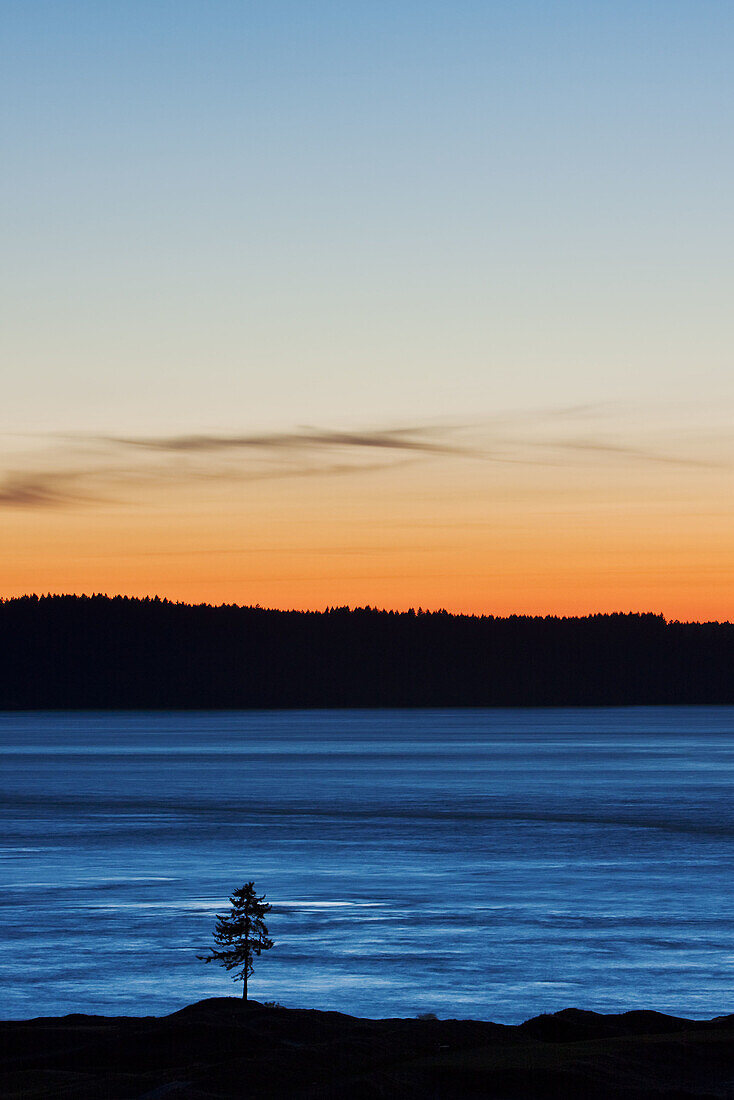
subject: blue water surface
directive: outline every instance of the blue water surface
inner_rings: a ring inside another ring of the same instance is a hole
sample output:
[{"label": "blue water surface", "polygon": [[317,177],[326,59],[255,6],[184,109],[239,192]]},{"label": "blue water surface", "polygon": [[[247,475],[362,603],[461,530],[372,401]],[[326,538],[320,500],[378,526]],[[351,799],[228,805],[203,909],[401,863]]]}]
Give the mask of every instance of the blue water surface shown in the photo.
[{"label": "blue water surface", "polygon": [[641,1007],[701,1018],[734,1010],[734,707],[610,709],[0,714],[0,1016],[13,1018],[74,1012],[144,1015],[170,1012],[195,999],[239,992],[223,969],[198,962],[231,889],[252,878],[273,904],[269,925],[276,947],[258,961],[250,992],[256,998],[376,1017],[425,1013],[513,1022],[570,1005],[609,1012]]}]

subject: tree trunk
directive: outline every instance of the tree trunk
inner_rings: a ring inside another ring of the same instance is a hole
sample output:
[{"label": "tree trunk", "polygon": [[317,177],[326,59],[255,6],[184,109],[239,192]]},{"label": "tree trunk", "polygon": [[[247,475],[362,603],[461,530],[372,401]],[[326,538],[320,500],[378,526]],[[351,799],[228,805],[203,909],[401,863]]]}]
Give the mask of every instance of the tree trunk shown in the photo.
[{"label": "tree trunk", "polygon": [[245,970],[243,985],[243,1000],[247,1001],[248,997],[248,976]]}]

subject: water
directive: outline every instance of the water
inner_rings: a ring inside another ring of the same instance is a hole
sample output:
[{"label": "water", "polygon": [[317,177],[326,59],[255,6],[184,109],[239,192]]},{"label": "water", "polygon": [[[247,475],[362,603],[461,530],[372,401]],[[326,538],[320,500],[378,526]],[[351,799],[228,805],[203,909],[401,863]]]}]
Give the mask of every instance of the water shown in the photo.
[{"label": "water", "polygon": [[513,1022],[570,1005],[610,1012],[641,1006],[695,1017],[734,1012],[734,707],[540,710],[0,715],[0,989],[0,1016],[17,1018],[77,1011],[137,1015],[165,1013],[201,997],[239,992],[223,969],[196,960],[209,944],[214,917],[233,888],[252,878],[273,904],[269,925],[277,947],[257,961],[250,994],[258,999],[373,1016],[435,1014]]}]

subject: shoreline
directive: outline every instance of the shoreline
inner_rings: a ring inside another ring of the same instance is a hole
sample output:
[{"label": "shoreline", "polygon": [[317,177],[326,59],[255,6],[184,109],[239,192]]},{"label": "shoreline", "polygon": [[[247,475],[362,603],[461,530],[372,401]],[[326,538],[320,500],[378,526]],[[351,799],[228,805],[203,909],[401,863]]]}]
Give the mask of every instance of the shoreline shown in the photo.
[{"label": "shoreline", "polygon": [[314,1009],[293,1009],[225,996],[196,1002],[166,1016],[96,1016],[83,1013],[0,1022],[0,1094],[8,1100],[50,1100],[54,1098],[168,1100],[315,1098],[366,1100],[379,1097],[424,1098],[428,1099],[495,1097],[499,1100],[544,1100],[548,1098],[652,1098],[672,1100],[731,1097],[734,1078],[734,1015],[698,1021],[642,1010],[609,1015],[575,1009],[535,1017],[514,1026],[487,1021],[416,1018],[368,1019]]}]

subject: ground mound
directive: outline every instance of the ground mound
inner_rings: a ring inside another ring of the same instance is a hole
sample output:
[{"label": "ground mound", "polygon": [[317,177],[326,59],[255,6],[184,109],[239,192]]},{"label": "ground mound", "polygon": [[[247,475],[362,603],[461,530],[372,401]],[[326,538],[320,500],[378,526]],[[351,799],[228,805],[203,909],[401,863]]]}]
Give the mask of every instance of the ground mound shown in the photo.
[{"label": "ground mound", "polygon": [[535,1018],[515,1027],[471,1020],[363,1019],[334,1012],[289,1009],[231,998],[210,998],[163,1017],[102,1017],[77,1015],[0,1023],[0,1094],[8,1100],[127,1100],[221,1100],[234,1097],[256,1100],[376,1100],[380,1098],[447,1100],[494,1098],[498,1100],[602,1100],[644,1098],[672,1100],[734,1097],[734,1016],[696,1022],[647,1011],[604,1015],[572,1009]]}]

